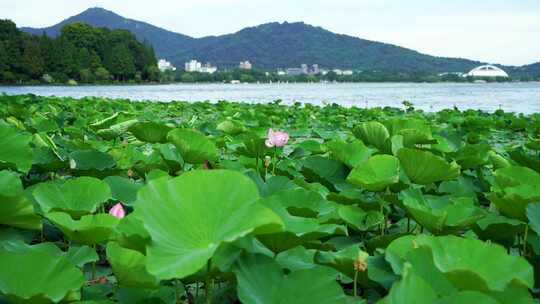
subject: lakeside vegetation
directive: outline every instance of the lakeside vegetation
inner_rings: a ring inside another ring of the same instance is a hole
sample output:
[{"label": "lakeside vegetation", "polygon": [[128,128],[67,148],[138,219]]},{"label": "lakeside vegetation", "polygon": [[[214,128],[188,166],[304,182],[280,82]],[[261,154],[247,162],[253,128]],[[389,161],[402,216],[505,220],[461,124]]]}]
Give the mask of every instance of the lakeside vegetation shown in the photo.
[{"label": "lakeside vegetation", "polygon": [[50,84],[59,83],[101,83],[139,81],[157,81],[159,77],[159,71],[156,65],[156,59],[152,46],[147,43],[140,43],[129,31],[121,30],[111,30],[104,28],[95,28],[83,23],[74,23],[63,27],[60,35],[56,38],[26,34],[20,31],[13,22],[6,20],[0,20],[0,83]]},{"label": "lakeside vegetation", "polygon": [[90,97],[78,100],[72,98],[0,95],[0,270],[17,265],[17,271],[0,271],[0,302],[33,303],[87,301],[93,303],[296,303],[300,304],[355,303],[405,304],[414,303],[538,303],[540,264],[540,115],[451,109],[430,113],[415,109],[409,102],[402,108],[346,108],[333,104],[322,107],[308,104],[287,106],[281,104],[157,102]]}]

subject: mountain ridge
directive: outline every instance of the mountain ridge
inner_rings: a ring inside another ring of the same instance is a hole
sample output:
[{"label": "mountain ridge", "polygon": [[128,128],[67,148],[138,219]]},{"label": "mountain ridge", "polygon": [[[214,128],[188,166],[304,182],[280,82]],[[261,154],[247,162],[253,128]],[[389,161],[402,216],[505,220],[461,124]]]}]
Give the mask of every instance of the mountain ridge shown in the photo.
[{"label": "mountain ridge", "polygon": [[[45,33],[50,36],[56,36],[64,25],[75,22],[84,22],[94,26],[129,30],[140,40],[148,40],[153,46],[158,57],[167,59],[177,66],[182,66],[184,62],[193,59],[216,64],[220,67],[236,67],[240,61],[250,60],[256,68],[269,69],[297,67],[301,64],[317,64],[324,68],[336,68],[362,70],[391,70],[409,72],[466,72],[484,62],[461,58],[441,57],[424,54],[414,50],[395,45],[332,32],[321,27],[307,24],[303,22],[272,22],[244,28],[234,33],[196,38],[164,29],[142,21],[126,18],[106,9],[95,7],[88,9],[77,15],[68,18],[50,27],[40,28],[21,27],[23,31],[34,34]],[[534,63],[520,67],[497,65],[513,72],[526,73],[531,66],[536,72],[537,67]]]}]

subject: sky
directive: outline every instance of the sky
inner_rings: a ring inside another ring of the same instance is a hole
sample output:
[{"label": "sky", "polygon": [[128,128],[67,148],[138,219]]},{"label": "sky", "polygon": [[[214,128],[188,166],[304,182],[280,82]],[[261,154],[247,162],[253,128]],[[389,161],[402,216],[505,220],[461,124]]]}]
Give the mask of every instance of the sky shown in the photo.
[{"label": "sky", "polygon": [[309,24],[319,26],[334,32],[398,45],[436,56],[457,57],[509,65],[520,65],[540,62],[540,0],[323,0],[134,0],[0,0],[0,18],[12,19],[19,26],[43,27],[49,26],[91,7],[102,7],[128,18],[144,21],[166,29],[195,37],[232,33],[246,27],[271,22],[287,22],[303,21]]}]

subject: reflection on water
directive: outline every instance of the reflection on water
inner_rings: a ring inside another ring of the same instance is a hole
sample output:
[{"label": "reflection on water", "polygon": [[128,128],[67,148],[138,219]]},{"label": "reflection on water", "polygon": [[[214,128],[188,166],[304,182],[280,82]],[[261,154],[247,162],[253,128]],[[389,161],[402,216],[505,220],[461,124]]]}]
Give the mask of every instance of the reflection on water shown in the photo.
[{"label": "reflection on water", "polygon": [[416,107],[429,111],[434,111],[455,106],[461,109],[479,109],[487,111],[501,110],[528,113],[540,113],[540,83],[449,84],[445,83],[427,84],[399,83],[360,83],[332,84],[316,83],[314,84],[190,84],[115,86],[36,86],[0,87],[0,91],[9,94],[21,94],[30,93],[47,96],[68,96],[79,98],[86,96],[98,96],[116,98],[126,98],[134,100],[150,100],[169,101],[173,100],[194,101],[214,101],[224,100],[244,102],[268,102],[279,99],[286,103],[298,102],[318,104],[337,103],[346,106],[368,107],[387,106],[400,107],[403,100],[411,101]]}]

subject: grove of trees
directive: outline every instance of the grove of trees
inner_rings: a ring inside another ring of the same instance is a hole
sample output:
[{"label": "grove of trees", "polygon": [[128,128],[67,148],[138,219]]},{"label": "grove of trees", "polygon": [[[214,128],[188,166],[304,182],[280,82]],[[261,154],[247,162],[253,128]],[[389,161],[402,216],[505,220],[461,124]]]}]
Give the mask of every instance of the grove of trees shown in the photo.
[{"label": "grove of trees", "polygon": [[140,43],[130,31],[93,27],[84,23],[74,23],[65,26],[57,38],[52,38],[45,35],[38,36],[25,33],[19,30],[11,20],[0,20],[0,83],[65,83],[71,80],[84,83],[133,82],[152,81],[159,81],[160,73],[156,65],[156,57],[152,46],[147,42]]}]

